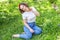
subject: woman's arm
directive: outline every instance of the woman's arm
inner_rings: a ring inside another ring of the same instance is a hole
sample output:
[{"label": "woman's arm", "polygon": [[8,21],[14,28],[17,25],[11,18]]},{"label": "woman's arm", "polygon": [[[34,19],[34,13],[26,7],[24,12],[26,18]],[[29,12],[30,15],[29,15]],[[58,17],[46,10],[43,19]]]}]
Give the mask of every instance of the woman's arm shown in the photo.
[{"label": "woman's arm", "polygon": [[24,25],[30,30],[30,32],[34,33],[33,32],[35,31],[27,24],[26,20],[23,20]]},{"label": "woman's arm", "polygon": [[40,16],[39,12],[37,11],[33,11],[36,16]]},{"label": "woman's arm", "polygon": [[33,7],[31,7],[32,11],[36,16],[40,16],[39,12]]}]

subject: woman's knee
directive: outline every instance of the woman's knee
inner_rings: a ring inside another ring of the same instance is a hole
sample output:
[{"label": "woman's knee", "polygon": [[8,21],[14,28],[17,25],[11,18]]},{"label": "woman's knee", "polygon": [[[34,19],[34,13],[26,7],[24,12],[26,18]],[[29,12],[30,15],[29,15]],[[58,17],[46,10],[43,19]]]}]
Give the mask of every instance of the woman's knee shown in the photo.
[{"label": "woman's knee", "polygon": [[42,32],[42,30],[35,30],[35,32],[33,33],[37,34],[41,34]]},{"label": "woman's knee", "polygon": [[39,34],[42,33],[42,29],[40,27],[40,30],[38,32]]},{"label": "woman's knee", "polygon": [[40,28],[39,32],[40,30],[40,33],[42,33],[42,29]]}]

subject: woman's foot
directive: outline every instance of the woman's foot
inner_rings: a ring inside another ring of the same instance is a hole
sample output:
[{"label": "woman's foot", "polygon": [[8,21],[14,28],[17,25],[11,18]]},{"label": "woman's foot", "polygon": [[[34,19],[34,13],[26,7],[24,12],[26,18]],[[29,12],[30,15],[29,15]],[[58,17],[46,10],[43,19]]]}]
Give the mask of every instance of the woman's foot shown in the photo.
[{"label": "woman's foot", "polygon": [[[20,34],[13,34],[12,37],[20,37]],[[26,32],[21,32],[24,34]]]},{"label": "woman's foot", "polygon": [[13,37],[20,37],[20,34],[15,34],[13,35],[11,36]]}]

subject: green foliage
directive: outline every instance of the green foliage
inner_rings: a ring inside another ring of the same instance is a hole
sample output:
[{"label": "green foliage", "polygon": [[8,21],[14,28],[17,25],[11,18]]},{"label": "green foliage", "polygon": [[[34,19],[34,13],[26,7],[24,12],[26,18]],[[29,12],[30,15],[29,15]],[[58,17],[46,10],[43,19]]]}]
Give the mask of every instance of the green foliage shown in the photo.
[{"label": "green foliage", "polygon": [[0,25],[5,24],[10,22],[10,20],[16,19],[14,18],[20,15],[17,13],[18,11],[17,12],[18,8],[16,4],[15,2],[15,4],[7,2],[1,2],[0,5]]},{"label": "green foliage", "polygon": [[47,0],[51,3],[56,3],[57,0]]},{"label": "green foliage", "polygon": [[[43,31],[42,34],[39,35],[34,35],[33,38],[31,40],[57,40],[57,36],[59,36],[60,35],[60,12],[59,11],[60,11],[60,0],[58,0],[56,1],[56,0],[54,1],[54,0],[42,0],[41,2],[40,0],[18,0],[18,1],[17,0],[8,0],[8,1],[0,2],[0,38],[1,40],[12,40],[13,39],[13,40],[23,40],[19,38],[12,38],[12,36],[14,34],[22,33],[23,31],[22,29],[23,29],[23,22],[22,22],[22,16],[21,16],[21,13],[19,12],[19,10],[18,10],[18,5],[19,5],[19,3],[24,2],[28,3],[29,6],[34,6],[39,11],[40,15],[39,17],[37,17],[37,19],[36,19],[36,24],[43,29],[42,30]],[[54,8],[51,6],[51,3],[53,3],[56,2],[56,5],[58,6],[59,9],[58,9],[58,11],[55,11]],[[51,1],[49,2],[49,1]],[[52,2],[50,3],[50,2]],[[38,38],[36,39],[36,38]],[[59,13],[58,13],[59,12]]]}]

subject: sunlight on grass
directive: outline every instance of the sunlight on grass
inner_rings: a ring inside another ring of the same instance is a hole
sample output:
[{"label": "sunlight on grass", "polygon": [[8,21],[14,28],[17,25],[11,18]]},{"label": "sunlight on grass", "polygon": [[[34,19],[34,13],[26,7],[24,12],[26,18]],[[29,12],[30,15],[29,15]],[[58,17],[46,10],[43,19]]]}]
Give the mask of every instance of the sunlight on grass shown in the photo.
[{"label": "sunlight on grass", "polygon": [[60,36],[57,36],[57,40],[60,40]]},{"label": "sunlight on grass", "polygon": [[[29,6],[33,6],[37,9],[40,14],[39,18],[38,16],[36,22],[37,26],[41,27],[42,29],[42,34],[38,35],[34,35],[31,40],[60,40],[60,4],[60,0],[57,1],[56,4],[58,7],[59,8],[57,12],[56,11],[55,9],[54,11],[54,7],[53,9],[51,3],[47,0],[40,0],[42,1],[38,0],[31,0],[33,1],[29,0],[0,0],[0,40],[23,40],[20,38],[12,38],[12,35],[15,34],[19,34],[23,32],[24,31],[23,28],[24,25],[22,21],[22,16],[20,12],[18,6],[19,8],[19,3],[23,2],[23,1],[28,3]],[[58,33],[59,35],[57,35]],[[52,1],[53,0],[51,0],[51,1]],[[58,15],[58,13],[59,13],[59,14]]]},{"label": "sunlight on grass", "polygon": [[9,0],[0,0],[0,2],[7,1]]}]

